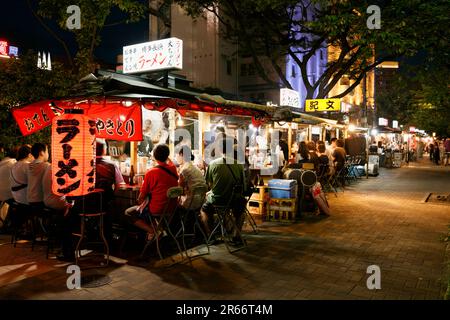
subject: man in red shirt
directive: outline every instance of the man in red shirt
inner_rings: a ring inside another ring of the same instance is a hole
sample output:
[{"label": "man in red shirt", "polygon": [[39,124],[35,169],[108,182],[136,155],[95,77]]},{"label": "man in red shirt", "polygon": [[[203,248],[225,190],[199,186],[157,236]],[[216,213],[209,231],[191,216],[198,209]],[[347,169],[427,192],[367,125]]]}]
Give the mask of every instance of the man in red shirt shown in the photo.
[{"label": "man in red shirt", "polygon": [[[125,215],[131,223],[148,233],[148,239],[153,237],[154,230],[147,218],[149,213],[153,216],[158,216],[164,213],[164,211],[167,201],[167,191],[169,188],[178,186],[178,176],[176,168],[172,161],[168,158],[170,153],[169,148],[166,144],[158,144],[153,150],[153,157],[158,165],[147,171],[140,192],[137,202],[138,202],[138,206],[133,206],[125,211]],[[148,207],[142,208],[147,198],[149,197]]]}]

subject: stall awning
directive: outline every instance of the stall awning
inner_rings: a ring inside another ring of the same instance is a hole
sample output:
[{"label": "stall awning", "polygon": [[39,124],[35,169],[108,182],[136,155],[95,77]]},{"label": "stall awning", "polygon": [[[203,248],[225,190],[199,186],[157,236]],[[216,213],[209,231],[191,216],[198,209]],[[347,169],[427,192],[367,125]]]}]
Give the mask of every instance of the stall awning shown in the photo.
[{"label": "stall awning", "polygon": [[[193,111],[215,113],[228,115],[247,116],[262,122],[273,120],[278,121],[287,121],[291,119],[292,115],[289,110],[239,101],[227,100],[220,96],[215,96],[197,92],[163,87],[148,82],[148,80],[141,77],[128,75],[107,71],[98,71],[97,75],[91,74],[81,79],[79,83],[73,87],[69,96],[57,99],[40,102],[34,104],[12,108],[13,113],[24,135],[33,133],[22,129],[26,128],[25,123],[31,126],[37,105],[50,106],[56,115],[64,113],[64,109],[73,108],[89,109],[94,105],[106,108],[120,106],[129,107],[139,105],[151,110],[163,111],[168,108],[173,108],[180,112]],[[46,122],[39,130],[51,123]],[[124,117],[117,115],[119,119]]]},{"label": "stall awning", "polygon": [[401,133],[401,130],[392,128],[387,126],[379,126],[375,128],[379,133]]},{"label": "stall awning", "polygon": [[292,121],[297,123],[314,124],[323,124],[330,125],[337,128],[343,128],[346,126],[341,124],[340,123],[339,125],[337,120],[322,118],[305,113],[304,113],[297,111],[292,111],[294,117]]}]

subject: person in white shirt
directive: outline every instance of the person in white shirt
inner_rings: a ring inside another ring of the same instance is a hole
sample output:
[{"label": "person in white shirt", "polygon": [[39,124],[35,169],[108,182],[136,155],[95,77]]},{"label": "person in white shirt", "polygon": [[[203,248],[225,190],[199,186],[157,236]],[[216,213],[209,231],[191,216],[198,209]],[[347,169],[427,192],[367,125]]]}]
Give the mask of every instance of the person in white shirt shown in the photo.
[{"label": "person in white shirt", "polygon": [[5,157],[0,163],[0,202],[5,202],[13,199],[11,188],[11,183],[10,178],[11,170],[14,165],[17,161],[16,162],[17,154],[17,149],[5,149]]},{"label": "person in white shirt", "polygon": [[10,179],[12,195],[15,201],[21,204],[28,204],[27,194],[28,180],[28,167],[33,158],[31,154],[31,145],[24,145],[19,148],[18,154],[17,161],[11,169],[10,175]]},{"label": "person in white shirt", "polygon": [[29,164],[28,171],[28,188],[27,193],[28,203],[31,205],[44,206],[43,178],[45,170],[51,165],[48,162],[49,155],[47,145],[40,143],[35,143],[31,149],[31,153],[35,159]]},{"label": "person in white shirt", "polygon": [[13,198],[11,190],[10,173],[12,168],[16,162],[17,153],[17,149],[4,149],[5,157],[0,162],[0,224],[0,228],[3,227],[9,211],[9,206],[12,202]]},{"label": "person in white shirt", "polygon": [[69,210],[73,205],[67,201],[65,196],[60,196],[53,193],[52,188],[52,170],[51,166],[47,166],[43,175],[42,186],[44,196],[43,200],[45,207],[58,211],[60,211],[67,215]]},{"label": "person in white shirt", "polygon": [[192,190],[197,187],[203,187],[207,190],[207,185],[204,177],[202,173],[198,168],[193,165],[194,156],[192,155],[191,150],[188,146],[183,146],[178,153],[176,159],[177,163],[180,165],[179,170],[179,184],[183,189],[184,193],[181,199],[181,206],[186,209],[191,210],[199,209],[203,204],[204,199],[204,195],[200,196],[196,195],[197,196],[195,199]]},{"label": "person in white shirt", "polygon": [[330,175],[333,175],[335,170],[334,166],[333,157],[334,150],[336,149],[337,145],[336,146],[337,140],[337,138],[331,138],[330,142],[330,146],[327,147],[325,153],[329,160],[329,171]]}]

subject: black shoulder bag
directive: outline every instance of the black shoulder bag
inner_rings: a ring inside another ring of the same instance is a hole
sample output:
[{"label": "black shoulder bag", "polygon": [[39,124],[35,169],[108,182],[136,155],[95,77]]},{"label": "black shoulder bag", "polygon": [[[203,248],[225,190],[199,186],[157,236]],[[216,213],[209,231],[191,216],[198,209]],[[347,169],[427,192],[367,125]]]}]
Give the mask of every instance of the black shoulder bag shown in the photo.
[{"label": "black shoulder bag", "polygon": [[172,172],[166,168],[162,166],[158,165],[154,167],[161,169],[173,177],[178,181],[178,176],[176,175]]},{"label": "black shoulder bag", "polygon": [[12,178],[16,184],[20,184],[18,186],[12,187],[11,188],[12,191],[15,192],[19,191],[27,187],[27,184],[25,184],[17,182],[17,181],[14,176],[13,173],[12,168],[10,173]]}]

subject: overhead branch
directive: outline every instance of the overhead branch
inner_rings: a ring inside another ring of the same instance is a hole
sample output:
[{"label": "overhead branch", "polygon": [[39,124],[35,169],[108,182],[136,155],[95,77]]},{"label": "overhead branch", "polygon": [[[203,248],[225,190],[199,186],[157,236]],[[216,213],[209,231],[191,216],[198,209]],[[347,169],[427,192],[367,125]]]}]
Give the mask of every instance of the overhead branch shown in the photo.
[{"label": "overhead branch", "polygon": [[342,98],[344,97],[356,88],[360,83],[366,74],[368,72],[375,68],[380,64],[391,59],[395,58],[397,56],[385,56],[385,57],[378,59],[375,63],[371,64],[363,69],[359,75],[355,80],[353,84],[348,87],[345,91],[330,98]]},{"label": "overhead branch", "polygon": [[33,15],[49,34],[53,36],[62,46],[64,50],[69,63],[72,68],[73,66],[73,60],[68,47],[64,40],[59,37],[42,19],[33,9],[31,5],[30,0],[26,0],[29,9],[32,13]]}]

